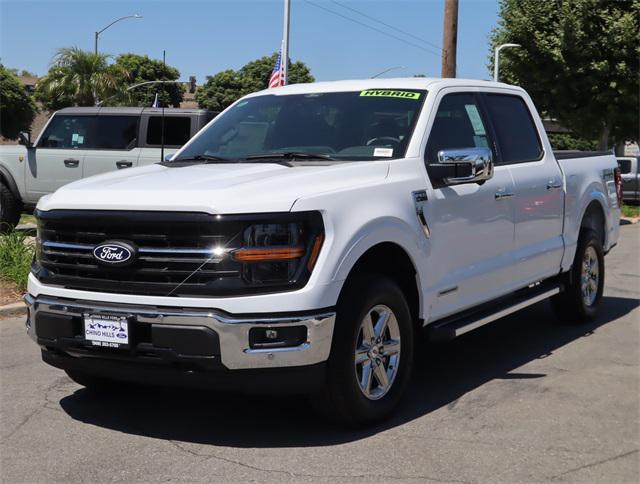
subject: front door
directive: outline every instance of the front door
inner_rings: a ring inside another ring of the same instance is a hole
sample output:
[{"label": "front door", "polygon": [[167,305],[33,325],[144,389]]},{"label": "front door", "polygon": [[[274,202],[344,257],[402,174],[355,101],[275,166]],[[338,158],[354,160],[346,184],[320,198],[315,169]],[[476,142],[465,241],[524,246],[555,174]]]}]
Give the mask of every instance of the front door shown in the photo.
[{"label": "front door", "polygon": [[54,115],[39,140],[37,146],[33,149],[28,150],[26,176],[26,189],[29,202],[34,203],[43,195],[51,193],[66,184],[82,178],[83,166],[87,146],[91,146],[93,116],[73,115]]},{"label": "front door", "polygon": [[[429,260],[424,261],[428,288],[427,300],[431,302],[430,320],[438,319],[498,296],[504,293],[509,283],[514,243],[514,184],[508,167],[497,166],[492,178],[482,183],[471,183],[456,185],[443,185],[431,180],[434,187],[425,206],[425,215],[431,229]],[[494,150],[494,144],[476,94],[471,92],[454,92],[441,95],[429,137],[425,156],[427,164],[436,164],[438,150],[488,147]]]}]

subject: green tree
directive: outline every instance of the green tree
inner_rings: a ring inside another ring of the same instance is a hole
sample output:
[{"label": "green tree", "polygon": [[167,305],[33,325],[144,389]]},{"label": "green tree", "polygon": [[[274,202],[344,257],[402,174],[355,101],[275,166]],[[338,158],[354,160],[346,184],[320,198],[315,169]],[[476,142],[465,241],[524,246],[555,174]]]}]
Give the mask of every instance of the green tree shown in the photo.
[{"label": "green tree", "polygon": [[81,106],[92,106],[100,99],[106,99],[122,91],[128,74],[108,65],[109,56],[101,53],[97,54],[74,47],[59,49],[52,62],[51,68],[45,77],[40,79],[36,87],[36,98],[48,109],[59,109],[66,106],[76,105]]},{"label": "green tree", "polygon": [[639,22],[640,0],[620,1],[600,0],[501,0],[498,26],[491,35],[492,47],[509,42],[521,44],[522,48],[505,51],[500,57],[500,81],[521,85],[528,91],[542,113],[556,119],[580,138],[597,139],[600,150],[628,140],[638,140],[640,128],[638,119],[639,89],[640,27]]},{"label": "green tree", "polygon": [[16,76],[21,77],[36,77],[38,76],[30,71],[24,69],[20,70],[16,68],[6,68]]},{"label": "green tree", "polygon": [[[213,76],[208,77],[206,83],[196,91],[196,99],[200,107],[217,111],[221,111],[244,95],[267,88],[278,54],[269,55],[248,63],[238,70],[225,70]],[[289,62],[289,84],[313,82],[315,80],[308,67],[301,61]]]},{"label": "green tree", "polygon": [[[162,80],[178,80],[180,76],[179,70],[174,67],[163,64],[161,60],[152,59],[145,55],[143,56],[130,53],[118,55],[111,69],[115,69],[116,75],[125,74],[125,82],[131,86],[142,82]],[[127,95],[118,99],[119,103],[138,106],[151,106],[157,93],[161,103],[166,106],[180,107],[185,89],[184,85],[177,83],[158,84],[158,83],[141,86],[128,91]]]},{"label": "green tree", "polygon": [[13,73],[0,64],[0,134],[5,137],[11,139],[16,139],[20,131],[29,131],[32,122],[37,112],[37,109],[34,101],[26,92],[24,88]]}]

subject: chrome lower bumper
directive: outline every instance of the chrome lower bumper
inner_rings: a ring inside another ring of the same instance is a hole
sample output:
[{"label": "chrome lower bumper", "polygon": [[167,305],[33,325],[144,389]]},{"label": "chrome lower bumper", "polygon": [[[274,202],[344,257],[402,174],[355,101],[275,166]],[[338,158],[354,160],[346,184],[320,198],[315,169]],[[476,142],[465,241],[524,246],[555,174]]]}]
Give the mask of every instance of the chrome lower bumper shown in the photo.
[{"label": "chrome lower bumper", "polygon": [[[119,314],[134,318],[137,322],[158,325],[186,325],[203,326],[209,328],[217,333],[220,341],[220,356],[222,364],[229,369],[245,369],[291,367],[311,365],[326,361],[329,356],[336,313],[330,312],[299,316],[236,318],[224,316],[214,311],[201,310],[156,308],[157,307],[120,305],[107,303],[65,299],[46,296],[35,297],[27,294],[24,299],[28,307],[27,330],[31,338],[37,341],[36,329],[34,322],[39,311],[50,313],[81,317],[84,313],[96,313]],[[298,346],[266,349],[250,349],[249,344],[249,330],[256,327],[265,328],[275,328],[304,325],[307,329],[307,341]]]}]

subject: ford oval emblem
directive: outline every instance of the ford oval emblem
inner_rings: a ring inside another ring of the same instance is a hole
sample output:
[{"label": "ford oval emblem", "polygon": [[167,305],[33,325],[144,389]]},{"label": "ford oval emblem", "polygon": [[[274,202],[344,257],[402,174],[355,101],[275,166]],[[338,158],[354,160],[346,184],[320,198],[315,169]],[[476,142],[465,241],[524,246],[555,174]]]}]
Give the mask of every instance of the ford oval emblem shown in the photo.
[{"label": "ford oval emblem", "polygon": [[93,249],[93,255],[98,262],[109,265],[126,265],[133,262],[136,251],[135,247],[129,243],[117,241],[101,243]]}]

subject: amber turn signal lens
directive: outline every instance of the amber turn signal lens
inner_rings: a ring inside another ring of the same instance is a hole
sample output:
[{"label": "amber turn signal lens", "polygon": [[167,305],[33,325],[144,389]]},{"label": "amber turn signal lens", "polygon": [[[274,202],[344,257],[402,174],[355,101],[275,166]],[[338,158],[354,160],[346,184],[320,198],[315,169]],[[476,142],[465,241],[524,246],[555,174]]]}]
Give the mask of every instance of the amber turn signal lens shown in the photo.
[{"label": "amber turn signal lens", "polygon": [[257,261],[266,261],[291,260],[301,258],[305,252],[303,247],[273,247],[271,248],[255,248],[239,249],[233,252],[233,258],[238,261],[246,262]]},{"label": "amber turn signal lens", "polygon": [[310,273],[313,269],[317,260],[318,256],[324,240],[324,235],[318,235],[315,239],[309,259],[307,264],[307,268]]}]

